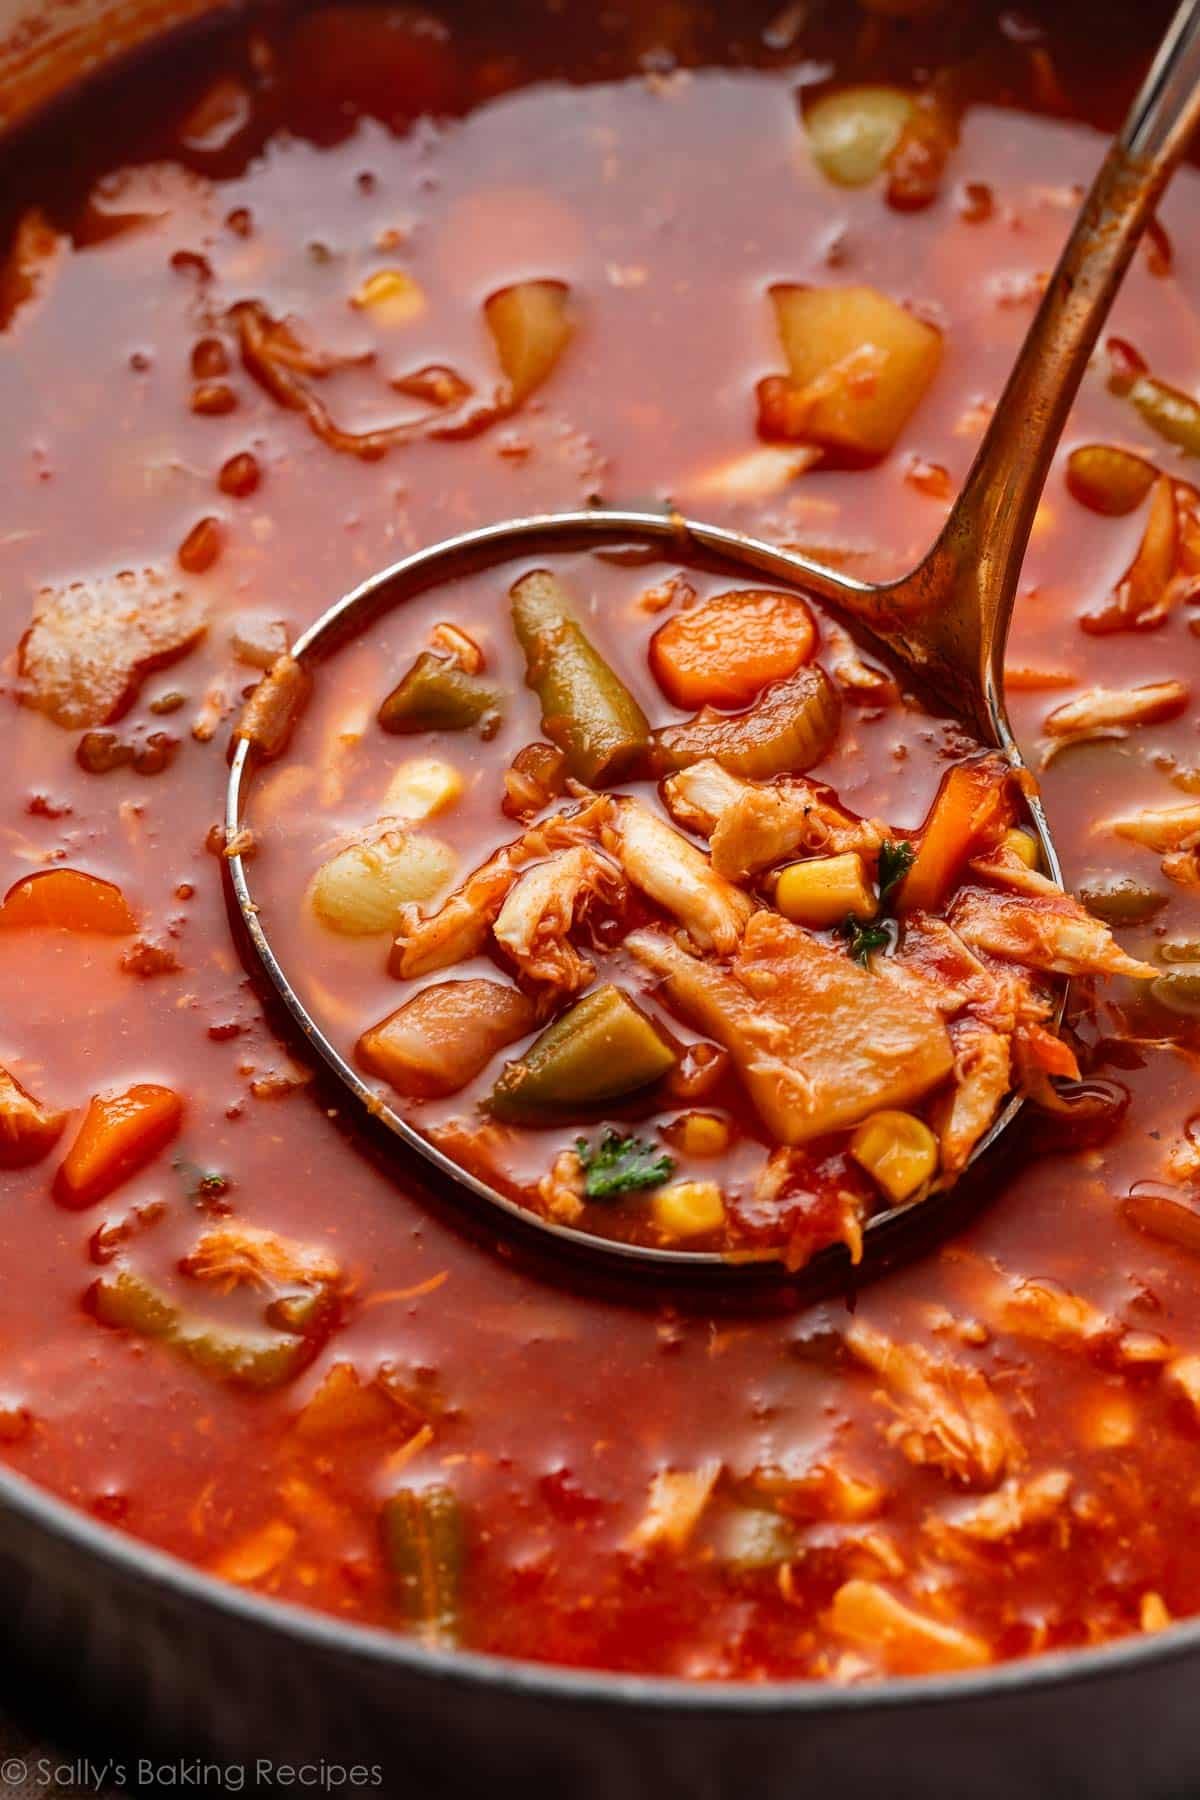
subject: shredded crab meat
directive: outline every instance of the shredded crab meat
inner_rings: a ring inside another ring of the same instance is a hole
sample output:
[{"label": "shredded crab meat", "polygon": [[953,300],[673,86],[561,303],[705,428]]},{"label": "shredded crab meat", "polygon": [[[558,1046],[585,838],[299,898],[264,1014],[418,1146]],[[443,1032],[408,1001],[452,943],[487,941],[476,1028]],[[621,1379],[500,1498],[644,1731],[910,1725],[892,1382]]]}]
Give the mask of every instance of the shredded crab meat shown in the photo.
[{"label": "shredded crab meat", "polygon": [[1010,1477],[992,1495],[960,1507],[951,1514],[931,1517],[926,1523],[926,1529],[940,1548],[953,1551],[955,1540],[964,1539],[981,1546],[1000,1545],[1059,1521],[1065,1530],[1067,1523],[1063,1516],[1072,1486],[1072,1475],[1065,1469],[1051,1469],[1030,1477]]},{"label": "shredded crab meat", "polygon": [[1117,1335],[1119,1329],[1114,1320],[1088,1300],[1056,1282],[1043,1278],[1006,1283],[996,1298],[996,1318],[1001,1328],[1016,1335],[1056,1344],[1080,1346]]},{"label": "shredded crab meat", "polygon": [[590,845],[575,845],[524,871],[510,888],[493,927],[493,937],[515,964],[520,981],[539,990],[539,1005],[548,1010],[586,987],[595,973],[594,965],[571,944],[567,934],[597,908],[616,910],[625,898],[626,886],[620,871],[607,855]]},{"label": "shredded crab meat", "polygon": [[822,786],[793,775],[773,782],[753,782],[729,774],[709,758],[667,779],[662,788],[667,807],[680,823],[709,836],[713,868],[731,879],[741,879],[797,853],[829,855],[852,852],[876,853],[887,833],[878,822],[857,818],[840,807]]},{"label": "shredded crab meat", "polygon": [[886,703],[896,696],[896,682],[887,671],[873,666],[864,659],[851,634],[831,619],[826,619],[822,627],[824,658],[838,687],[853,699],[862,702]]},{"label": "shredded crab meat", "polygon": [[1051,999],[1033,987],[1024,971],[1000,965],[985,964],[944,919],[924,913],[909,916],[903,941],[896,955],[877,964],[880,975],[915,986],[948,1020],[965,1013],[978,1022],[1008,1037],[1026,1024],[1035,1024],[1051,1016]]},{"label": "shredded crab meat", "polygon": [[582,1162],[576,1151],[567,1149],[557,1155],[548,1174],[538,1183],[538,1194],[547,1216],[561,1225],[574,1225],[584,1212],[585,1173]]},{"label": "shredded crab meat", "polygon": [[1143,979],[1153,977],[1157,971],[1127,954],[1117,945],[1107,927],[1087,913],[1076,900],[1062,892],[1048,896],[1010,897],[970,889],[962,891],[951,908],[950,923],[968,945],[997,957],[1047,972],[1081,976],[1121,974]]},{"label": "shredded crab meat", "polygon": [[283,1286],[328,1287],[340,1281],[341,1271],[337,1260],[321,1248],[300,1244],[271,1231],[239,1223],[224,1223],[205,1232],[180,1264],[184,1272],[225,1292],[243,1285],[269,1292]]},{"label": "shredded crab meat", "polygon": [[895,1673],[924,1673],[978,1668],[992,1661],[990,1648],[982,1638],[911,1607],[875,1581],[858,1577],[845,1582],[834,1594],[828,1622],[833,1633]]},{"label": "shredded crab meat", "polygon": [[626,1539],[626,1548],[637,1550],[667,1549],[679,1552],[686,1548],[708,1504],[721,1471],[721,1463],[714,1460],[703,1464],[693,1470],[662,1470],[651,1481],[646,1509],[641,1519]]},{"label": "shredded crab meat", "polygon": [[1002,844],[982,856],[972,859],[968,866],[971,873],[993,885],[1014,893],[1029,896],[1054,896],[1065,892],[1060,886],[1040,870],[1032,868],[1015,852]]},{"label": "shredded crab meat", "polygon": [[1140,809],[1136,812],[1113,817],[1106,821],[1104,828],[1124,839],[1137,843],[1161,854],[1194,848],[1200,841],[1200,801],[1191,801],[1172,806]]},{"label": "shredded crab meat", "polygon": [[811,1169],[806,1159],[794,1150],[781,1147],[773,1151],[755,1179],[753,1197],[756,1207],[778,1210],[787,1220],[788,1235],[783,1258],[787,1268],[802,1268],[819,1250],[844,1243],[854,1265],[862,1260],[865,1205],[863,1196],[840,1183],[832,1188],[811,1182]]},{"label": "shredded crab meat", "polygon": [[1175,717],[1187,704],[1191,690],[1179,680],[1166,680],[1127,689],[1117,689],[1098,686],[1087,689],[1053,709],[1044,720],[1043,729],[1047,737],[1060,743],[1099,736],[1124,736],[1131,728]]},{"label": "shredded crab meat", "polygon": [[481,950],[524,866],[573,845],[593,843],[604,820],[609,816],[613,802],[601,797],[584,803],[571,812],[561,812],[539,822],[512,843],[499,849],[447,898],[435,912],[425,916],[415,904],[402,908],[391,957],[391,972],[402,979],[424,975],[465,960]]},{"label": "shredded crab meat", "polygon": [[1012,1083],[1010,1040],[1006,1035],[979,1025],[973,1020],[963,1020],[950,1027],[955,1054],[953,1090],[935,1106],[935,1123],[940,1147],[942,1172],[951,1176],[960,1173],[996,1117]]},{"label": "shredded crab meat", "polygon": [[883,1382],[879,1399],[896,1415],[884,1432],[888,1442],[915,1465],[933,1467],[964,1486],[991,1487],[1025,1460],[1023,1448],[1009,1417],[983,1372],[914,1345],[898,1344],[864,1321],[856,1321],[844,1336],[849,1350]]},{"label": "shredded crab meat", "polygon": [[703,852],[640,802],[626,798],[616,801],[612,818],[603,835],[606,847],[616,856],[630,881],[680,921],[700,949],[713,949],[724,956],[734,952],[755,906],[750,897],[717,872]]}]

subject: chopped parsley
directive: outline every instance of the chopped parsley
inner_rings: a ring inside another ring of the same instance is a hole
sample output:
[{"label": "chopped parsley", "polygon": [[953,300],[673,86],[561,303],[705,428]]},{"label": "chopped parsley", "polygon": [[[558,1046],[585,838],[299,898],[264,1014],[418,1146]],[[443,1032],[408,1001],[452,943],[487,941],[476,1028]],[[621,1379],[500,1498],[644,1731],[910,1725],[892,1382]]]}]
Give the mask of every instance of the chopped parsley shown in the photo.
[{"label": "chopped parsley", "polygon": [[[867,968],[871,952],[889,947],[895,941],[895,928],[882,916],[873,922],[863,921],[853,914],[848,914],[838,928],[839,934],[846,939],[851,958]],[[890,896],[909,871],[915,859],[914,847],[906,840],[885,840],[878,852],[878,883],[880,908],[886,909]]]},{"label": "chopped parsley", "polygon": [[893,891],[908,873],[915,859],[915,852],[911,843],[906,840],[886,840],[880,847],[878,859],[878,874],[879,896],[881,904],[886,903]]},{"label": "chopped parsley", "polygon": [[839,934],[846,939],[851,958],[863,966],[868,966],[870,954],[889,945],[891,941],[891,933],[885,925],[862,921],[849,913],[838,928]]},{"label": "chopped parsley", "polygon": [[652,1143],[643,1141],[634,1136],[623,1136],[611,1127],[604,1129],[598,1146],[591,1146],[584,1137],[576,1140],[576,1150],[585,1173],[585,1196],[596,1199],[658,1186],[671,1175],[675,1167],[674,1159]]},{"label": "chopped parsley", "polygon": [[201,1203],[221,1197],[228,1191],[231,1185],[229,1177],[217,1170],[205,1169],[183,1157],[176,1157],[173,1161],[173,1166],[182,1183],[187,1197]]}]

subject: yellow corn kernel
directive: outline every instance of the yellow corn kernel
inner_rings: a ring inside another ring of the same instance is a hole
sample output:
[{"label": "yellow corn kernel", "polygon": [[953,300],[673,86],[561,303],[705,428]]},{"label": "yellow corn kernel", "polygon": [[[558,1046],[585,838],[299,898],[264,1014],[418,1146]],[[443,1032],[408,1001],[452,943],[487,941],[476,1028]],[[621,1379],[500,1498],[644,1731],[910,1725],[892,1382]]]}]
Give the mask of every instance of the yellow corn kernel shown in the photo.
[{"label": "yellow corn kernel", "polygon": [[725,1208],[721,1190],[716,1183],[709,1181],[682,1181],[660,1189],[652,1197],[651,1208],[654,1221],[663,1232],[674,1238],[686,1238],[714,1232],[724,1224]]},{"label": "yellow corn kernel", "polygon": [[728,1147],[731,1135],[728,1123],[717,1115],[700,1111],[690,1111],[679,1119],[672,1134],[676,1142],[685,1154],[698,1157],[716,1156],[722,1154]]},{"label": "yellow corn kernel", "polygon": [[877,910],[877,899],[867,879],[862,859],[856,852],[792,863],[781,871],[775,887],[774,898],[778,910],[791,921],[816,930],[840,923],[850,913],[861,919],[873,918]]},{"label": "yellow corn kernel", "polygon": [[931,1179],[938,1166],[938,1145],[933,1133],[919,1118],[899,1110],[884,1110],[870,1116],[857,1127],[850,1144],[851,1155],[873,1178],[893,1202],[897,1204],[913,1196]]},{"label": "yellow corn kernel", "polygon": [[1040,862],[1040,848],[1035,838],[1028,832],[1015,828],[1005,830],[1001,843],[1001,848],[1016,856],[1030,869],[1036,869]]},{"label": "yellow corn kernel", "polygon": [[381,816],[421,820],[447,810],[460,798],[464,784],[460,772],[452,765],[440,759],[429,757],[408,759],[396,768],[391,777],[383,799]]},{"label": "yellow corn kernel", "polygon": [[426,302],[424,293],[417,281],[404,270],[384,269],[370,274],[360,285],[350,303],[357,309],[368,312],[377,323],[384,326],[399,326],[412,322],[425,310]]}]

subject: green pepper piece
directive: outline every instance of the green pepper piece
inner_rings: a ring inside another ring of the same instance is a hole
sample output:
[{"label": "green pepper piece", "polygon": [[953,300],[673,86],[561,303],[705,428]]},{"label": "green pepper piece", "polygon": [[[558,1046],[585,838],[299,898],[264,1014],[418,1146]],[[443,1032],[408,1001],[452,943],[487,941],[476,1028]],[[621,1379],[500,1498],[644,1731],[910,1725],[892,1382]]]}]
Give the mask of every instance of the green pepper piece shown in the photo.
[{"label": "green pepper piece", "polygon": [[650,725],[639,704],[590,642],[575,617],[569,597],[561,582],[544,568],[524,576],[510,591],[514,630],[526,659],[527,681],[542,705],[542,730],[565,754],[569,774],[590,787],[620,780],[650,750]]},{"label": "green pepper piece", "polygon": [[480,726],[485,729],[497,717],[500,697],[496,689],[460,667],[452,658],[428,650],[421,654],[379,708],[378,719],[382,729],[398,735],[437,730],[458,731]]},{"label": "green pepper piece", "polygon": [[460,1592],[464,1559],[465,1535],[462,1508],[454,1492],[442,1484],[422,1489],[400,1489],[384,1502],[381,1515],[384,1555],[401,1604],[408,1618],[429,1643],[449,1646],[458,1641],[460,1625]]},{"label": "green pepper piece", "polygon": [[124,1268],[95,1282],[91,1296],[92,1310],[101,1323],[164,1342],[197,1367],[240,1386],[263,1391],[284,1385],[311,1358],[312,1348],[305,1338],[275,1334],[242,1334],[194,1317],[135,1272]]},{"label": "green pepper piece", "polygon": [[610,984],[594,989],[556,1020],[537,1039],[521,1059],[506,1064],[486,1105],[494,1116],[505,1121],[534,1123],[551,1121],[634,1092],[663,1076],[675,1065],[677,1055],[642,1011],[618,988]]}]

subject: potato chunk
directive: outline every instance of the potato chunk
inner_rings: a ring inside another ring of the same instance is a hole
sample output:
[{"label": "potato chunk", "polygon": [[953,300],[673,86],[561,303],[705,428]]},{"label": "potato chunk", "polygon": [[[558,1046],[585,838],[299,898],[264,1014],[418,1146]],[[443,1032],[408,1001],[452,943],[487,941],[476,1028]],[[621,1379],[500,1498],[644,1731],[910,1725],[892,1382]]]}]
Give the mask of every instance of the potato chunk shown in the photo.
[{"label": "potato chunk", "polygon": [[36,598],[31,624],[18,651],[20,672],[30,684],[29,700],[66,729],[90,728],[111,722],[130,706],[145,675],[181,657],[205,631],[204,613],[196,598],[169,584],[154,570],[142,570],[41,590]]},{"label": "potato chunk", "polygon": [[790,372],[782,393],[775,382],[760,386],[760,425],[765,434],[814,443],[851,460],[871,460],[889,452],[935,376],[942,358],[941,332],[870,287],[818,289],[786,284],[771,289],[780,338]]},{"label": "potato chunk", "polygon": [[312,908],[323,924],[343,935],[363,936],[395,929],[403,905],[431,899],[448,885],[454,870],[454,854],[447,844],[427,834],[387,829],[370,841],[353,844],[335,854],[319,868],[310,886]]},{"label": "potato chunk", "polygon": [[810,934],[765,911],[751,917],[738,950],[727,969],[692,956],[663,932],[649,928],[631,934],[625,948],[664,978],[670,999],[697,1025],[727,1047],[762,1118],[780,1144],[794,1145],[855,1124],[882,1108],[910,1106],[944,1078],[953,1066],[953,1049],[942,1019]]},{"label": "potato chunk", "polygon": [[509,391],[508,399],[516,406],[548,378],[573,335],[574,325],[569,312],[569,291],[566,283],[550,280],[531,280],[516,283],[493,294],[485,303],[485,317]]},{"label": "potato chunk", "polygon": [[494,1054],[534,1028],[535,1006],[514,987],[484,979],[446,981],[426,988],[361,1036],[356,1047],[356,1060],[370,1073],[381,1076],[398,1092],[414,1098],[444,1097],[460,1090],[483,1070]]},{"label": "potato chunk", "polygon": [[47,1153],[61,1134],[67,1118],[67,1112],[51,1109],[36,1099],[6,1070],[0,1067],[0,1168],[18,1168],[34,1163]]}]

